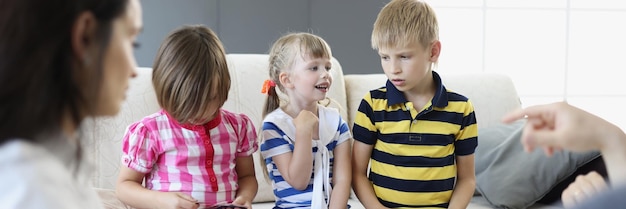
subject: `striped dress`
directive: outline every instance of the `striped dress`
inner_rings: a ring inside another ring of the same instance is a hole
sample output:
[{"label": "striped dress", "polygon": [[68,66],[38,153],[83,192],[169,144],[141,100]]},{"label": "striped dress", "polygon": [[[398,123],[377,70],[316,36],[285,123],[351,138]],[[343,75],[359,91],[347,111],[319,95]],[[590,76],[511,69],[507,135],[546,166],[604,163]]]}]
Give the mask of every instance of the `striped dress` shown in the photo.
[{"label": "striped dress", "polygon": [[[291,132],[295,132],[295,126],[293,126],[293,119],[279,108],[269,114],[263,122],[262,131],[263,141],[260,146],[262,156],[265,160],[266,167],[273,186],[273,191],[276,198],[276,208],[289,208],[306,209],[311,208],[311,204],[313,188],[313,171],[311,171],[311,177],[308,186],[303,190],[299,190],[295,189],[285,181],[271,157],[290,152],[293,152],[295,139],[290,138],[285,134],[286,130],[281,130],[273,120],[285,120],[290,126]],[[340,118],[340,122],[338,127],[334,128],[336,131],[335,136],[331,142],[326,146],[330,152],[330,164],[331,168],[328,174],[332,180],[333,151],[335,147],[344,142],[349,142],[351,135],[349,128],[346,122]],[[315,155],[317,148],[315,144],[312,147],[312,154]],[[323,121],[319,121],[320,126],[324,125]],[[341,117],[338,113],[335,117]],[[325,108],[322,105],[318,108]],[[313,139],[311,143],[316,143]],[[315,163],[311,162],[312,166]]]}]

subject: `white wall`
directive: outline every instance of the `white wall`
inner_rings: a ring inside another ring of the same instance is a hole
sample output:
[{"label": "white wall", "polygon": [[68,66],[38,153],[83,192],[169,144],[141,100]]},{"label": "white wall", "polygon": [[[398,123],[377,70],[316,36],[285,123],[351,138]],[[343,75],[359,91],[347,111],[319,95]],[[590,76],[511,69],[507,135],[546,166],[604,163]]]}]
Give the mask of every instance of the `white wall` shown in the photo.
[{"label": "white wall", "polygon": [[513,79],[520,95],[523,106],[566,100],[570,103],[602,117],[616,124],[626,130],[626,97],[626,10],[626,1],[612,0],[427,0],[435,10],[439,18],[442,49],[438,72],[443,73],[459,73],[475,71],[494,72],[510,75]]}]

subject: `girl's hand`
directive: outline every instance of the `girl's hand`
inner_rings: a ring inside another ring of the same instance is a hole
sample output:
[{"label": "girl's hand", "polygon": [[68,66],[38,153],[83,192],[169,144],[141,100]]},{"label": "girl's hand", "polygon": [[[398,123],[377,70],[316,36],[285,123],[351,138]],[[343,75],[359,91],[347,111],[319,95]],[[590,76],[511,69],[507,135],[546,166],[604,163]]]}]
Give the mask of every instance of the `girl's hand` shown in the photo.
[{"label": "girl's hand", "polygon": [[593,171],[585,175],[580,175],[576,178],[575,182],[571,183],[562,193],[562,199],[563,205],[567,208],[571,208],[577,205],[593,196],[599,192],[606,190],[608,186],[603,177],[596,172]]},{"label": "girl's hand", "polygon": [[156,200],[160,202],[159,205],[158,209],[198,209],[199,205],[198,206],[198,201],[186,194],[178,192],[164,192],[159,194],[159,196]]},{"label": "girl's hand", "polygon": [[247,200],[246,200],[240,196],[238,197],[236,197],[234,201],[233,200],[232,204],[240,206],[244,206],[248,209],[252,209],[251,202]]},{"label": "girl's hand", "polygon": [[297,129],[305,131],[317,135],[316,131],[318,127],[318,118],[313,112],[305,110],[302,110],[294,120],[294,124],[296,128]]}]

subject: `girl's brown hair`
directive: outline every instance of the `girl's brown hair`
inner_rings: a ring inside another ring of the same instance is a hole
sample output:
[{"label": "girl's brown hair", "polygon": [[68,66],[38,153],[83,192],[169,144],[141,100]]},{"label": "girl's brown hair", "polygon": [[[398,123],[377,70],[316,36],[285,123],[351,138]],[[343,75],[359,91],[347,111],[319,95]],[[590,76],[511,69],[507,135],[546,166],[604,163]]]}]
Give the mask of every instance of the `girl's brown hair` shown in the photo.
[{"label": "girl's brown hair", "polygon": [[176,30],[167,37],[160,47],[153,65],[154,70],[152,80],[159,105],[180,123],[187,123],[191,121],[202,121],[205,114],[212,102],[218,102],[220,108],[227,99],[230,86],[230,79],[224,47],[215,33],[207,27],[202,25],[189,25]]}]

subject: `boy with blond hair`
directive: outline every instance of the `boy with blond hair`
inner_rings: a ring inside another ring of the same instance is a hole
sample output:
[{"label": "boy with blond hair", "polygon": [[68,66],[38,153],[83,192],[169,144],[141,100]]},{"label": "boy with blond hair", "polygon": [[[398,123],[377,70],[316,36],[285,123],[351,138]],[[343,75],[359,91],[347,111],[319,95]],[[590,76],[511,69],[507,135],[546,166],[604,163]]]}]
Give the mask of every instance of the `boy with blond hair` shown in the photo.
[{"label": "boy with blond hair", "polygon": [[473,107],[468,98],[445,88],[439,75],[433,69],[441,52],[441,44],[438,38],[438,25],[435,13],[426,3],[415,0],[393,0],[381,9],[373,28],[372,46],[379,54],[383,70],[388,78],[386,85],[367,93],[362,100],[356,115],[353,131],[355,141],[353,145],[353,187],[357,196],[366,208],[466,208],[475,190],[474,153],[477,143],[477,125]]}]

